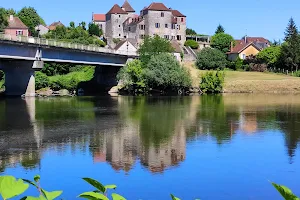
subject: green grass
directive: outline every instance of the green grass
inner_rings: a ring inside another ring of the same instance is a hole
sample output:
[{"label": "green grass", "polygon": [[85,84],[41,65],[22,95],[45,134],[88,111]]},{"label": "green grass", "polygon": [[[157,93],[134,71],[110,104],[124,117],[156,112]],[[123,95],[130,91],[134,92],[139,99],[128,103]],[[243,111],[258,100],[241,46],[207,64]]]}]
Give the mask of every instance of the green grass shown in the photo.
[{"label": "green grass", "polygon": [[[235,71],[231,71],[227,70],[225,73],[225,80],[224,91],[230,93],[300,93],[300,78],[286,75],[273,73],[269,72],[255,72]],[[200,74],[207,72],[204,70],[197,70],[193,63],[185,63],[185,67],[189,69],[193,80],[193,86],[199,86],[200,78]]]}]

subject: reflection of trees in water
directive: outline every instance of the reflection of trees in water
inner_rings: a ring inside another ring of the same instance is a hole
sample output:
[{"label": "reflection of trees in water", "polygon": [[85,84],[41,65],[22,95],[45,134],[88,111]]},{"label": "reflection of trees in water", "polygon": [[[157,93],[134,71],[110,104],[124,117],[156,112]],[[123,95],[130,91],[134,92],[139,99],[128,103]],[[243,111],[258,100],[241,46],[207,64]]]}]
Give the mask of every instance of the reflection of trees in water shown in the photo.
[{"label": "reflection of trees in water", "polygon": [[238,111],[228,111],[224,103],[223,96],[219,95],[202,95],[201,99],[199,111],[197,115],[198,122],[200,125],[202,131],[208,133],[215,138],[220,145],[225,141],[230,140],[232,134],[234,133],[233,130],[237,124],[238,119],[239,115]]},{"label": "reflection of trees in water", "polygon": [[288,149],[288,154],[291,158],[295,155],[295,151],[297,148],[298,144],[300,141],[300,110],[290,105],[286,105],[282,111],[280,111],[276,112],[276,115],[277,119],[280,123],[280,127],[281,129],[285,134],[284,133],[285,139],[285,144]]}]

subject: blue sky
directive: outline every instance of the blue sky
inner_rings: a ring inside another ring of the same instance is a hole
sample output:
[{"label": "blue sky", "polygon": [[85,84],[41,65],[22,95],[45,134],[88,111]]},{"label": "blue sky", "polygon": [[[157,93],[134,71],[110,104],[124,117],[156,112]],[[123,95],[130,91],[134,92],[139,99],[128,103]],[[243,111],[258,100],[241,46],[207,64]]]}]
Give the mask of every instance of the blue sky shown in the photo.
[{"label": "blue sky", "polygon": [[[254,0],[250,1],[230,0],[161,0],[165,5],[179,10],[188,17],[187,22],[188,27],[195,29],[198,33],[207,34],[213,34],[216,28],[219,23],[223,25],[227,33],[231,34],[236,38],[240,38],[246,34],[249,36],[262,36],[270,40],[283,38],[284,32],[290,17],[293,17],[296,22],[300,25],[300,0]],[[122,6],[123,0],[86,0],[82,1],[74,0],[26,0],[16,0],[12,1],[6,1],[4,7],[18,10],[25,6],[32,6],[36,8],[39,14],[43,17],[48,25],[54,21],[60,21],[67,25],[71,21],[78,23],[82,21],[91,22],[92,12],[97,13],[105,13],[116,3]],[[139,12],[145,6],[150,4],[153,0],[129,0],[134,9]]]}]

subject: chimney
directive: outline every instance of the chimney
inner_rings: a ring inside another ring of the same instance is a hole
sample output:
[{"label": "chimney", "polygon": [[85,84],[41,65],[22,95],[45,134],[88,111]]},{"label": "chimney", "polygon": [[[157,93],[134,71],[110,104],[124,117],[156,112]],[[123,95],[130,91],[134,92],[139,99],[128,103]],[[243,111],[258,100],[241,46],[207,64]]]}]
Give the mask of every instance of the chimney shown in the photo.
[{"label": "chimney", "polygon": [[125,11],[125,8],[122,7],[122,10]]},{"label": "chimney", "polygon": [[230,52],[234,51],[233,50],[233,41],[231,41]]},{"label": "chimney", "polygon": [[245,35],[244,40],[245,43],[247,43],[247,35]]},{"label": "chimney", "polygon": [[10,19],[9,17],[10,21],[13,21],[14,17],[13,15],[10,15]]}]

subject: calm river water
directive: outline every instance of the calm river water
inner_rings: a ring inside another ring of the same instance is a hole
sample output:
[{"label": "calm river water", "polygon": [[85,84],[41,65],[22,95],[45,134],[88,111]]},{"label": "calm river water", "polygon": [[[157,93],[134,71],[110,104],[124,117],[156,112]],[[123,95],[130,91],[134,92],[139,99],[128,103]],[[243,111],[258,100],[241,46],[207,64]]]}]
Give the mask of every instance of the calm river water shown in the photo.
[{"label": "calm river water", "polygon": [[[239,200],[243,199],[264,200],[269,199],[276,200],[282,199],[268,181],[272,181],[288,186],[298,195],[300,194],[300,96],[288,95],[227,95],[223,96],[163,97],[101,97],[34,99],[0,99],[0,175],[7,174],[31,180],[36,173],[42,175],[41,184],[48,191],[60,189],[64,191],[63,199],[73,199],[81,193],[93,189],[80,178],[84,177],[92,177],[105,184],[117,184],[117,192],[131,200],[169,200],[172,193],[184,200],[192,200],[196,198],[203,200]],[[29,189],[26,194],[38,196],[34,189]]]}]

